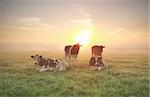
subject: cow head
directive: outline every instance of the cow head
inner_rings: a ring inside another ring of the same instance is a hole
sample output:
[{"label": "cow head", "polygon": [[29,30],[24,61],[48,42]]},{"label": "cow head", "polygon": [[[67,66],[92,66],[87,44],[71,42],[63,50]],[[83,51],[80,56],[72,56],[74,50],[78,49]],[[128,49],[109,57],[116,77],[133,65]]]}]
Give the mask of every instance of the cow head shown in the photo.
[{"label": "cow head", "polygon": [[105,48],[105,46],[101,45],[100,46],[101,50],[103,53],[103,48]]},{"label": "cow head", "polygon": [[79,46],[83,46],[79,44],[81,43],[78,43],[74,45],[81,47]]},{"label": "cow head", "polygon": [[42,57],[43,56],[37,55],[33,56],[32,54],[31,58],[34,60],[36,65],[40,62],[39,61]]},{"label": "cow head", "polygon": [[105,48],[105,46],[101,45],[100,46],[101,48]]}]

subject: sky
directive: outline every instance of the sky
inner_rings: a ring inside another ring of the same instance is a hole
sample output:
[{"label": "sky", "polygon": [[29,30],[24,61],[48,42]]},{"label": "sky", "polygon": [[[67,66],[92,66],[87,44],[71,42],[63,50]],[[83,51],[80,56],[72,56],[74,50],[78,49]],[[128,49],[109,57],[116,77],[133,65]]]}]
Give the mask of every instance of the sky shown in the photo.
[{"label": "sky", "polygon": [[0,3],[0,46],[0,50],[57,50],[62,50],[65,45],[71,44],[75,44],[79,41],[84,39],[84,36],[88,38],[88,42],[84,46],[89,48],[93,45],[104,45],[109,48],[147,48],[148,42],[148,0],[42,0],[1,0]]}]

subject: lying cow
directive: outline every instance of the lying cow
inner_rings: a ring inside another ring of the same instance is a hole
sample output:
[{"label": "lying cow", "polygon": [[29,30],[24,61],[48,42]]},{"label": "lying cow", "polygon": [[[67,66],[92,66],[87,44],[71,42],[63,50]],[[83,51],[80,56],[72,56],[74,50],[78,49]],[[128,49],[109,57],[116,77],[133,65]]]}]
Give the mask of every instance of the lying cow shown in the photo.
[{"label": "lying cow", "polygon": [[33,58],[35,62],[36,67],[37,65],[37,70],[42,71],[46,70],[48,67],[52,68],[56,68],[56,64],[57,65],[55,61],[56,61],[58,60],[53,60],[49,58],[43,58],[43,57],[39,55],[34,55],[36,56],[31,56],[31,58]]},{"label": "lying cow", "polygon": [[74,64],[77,58],[79,51],[81,45],[79,43],[74,45],[69,45],[65,46],[65,50],[64,48],[65,54],[65,59],[70,58],[68,59],[72,62],[69,64]]},{"label": "lying cow", "polygon": [[60,59],[60,60],[53,59],[47,58],[43,58],[42,56],[36,55],[35,56],[31,56],[31,58],[33,58],[35,62],[35,63],[37,66],[37,70],[40,71],[44,71],[48,70],[59,71],[66,70],[69,65],[67,65],[69,64],[64,61]]},{"label": "lying cow", "polygon": [[91,47],[93,48],[91,49],[92,51],[92,57],[101,57],[102,58],[103,47],[104,48],[106,47],[101,45],[100,46],[96,45]]},{"label": "lying cow", "polygon": [[89,64],[89,70],[99,70],[103,69],[107,67],[103,62],[102,58],[100,57],[91,57]]},{"label": "lying cow", "polygon": [[68,69],[69,68],[69,64],[64,60],[60,59],[57,59],[57,61],[56,65],[57,63],[56,67],[56,71],[63,71]]}]

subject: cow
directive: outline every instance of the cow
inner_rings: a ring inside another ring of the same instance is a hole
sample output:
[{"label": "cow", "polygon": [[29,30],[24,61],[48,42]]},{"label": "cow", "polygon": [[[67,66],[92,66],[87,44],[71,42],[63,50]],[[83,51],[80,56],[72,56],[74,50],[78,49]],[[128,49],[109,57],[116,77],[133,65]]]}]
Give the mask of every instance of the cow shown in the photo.
[{"label": "cow", "polygon": [[106,67],[104,63],[103,62],[101,57],[91,57],[89,64],[89,70],[100,70]]},{"label": "cow", "polygon": [[67,63],[66,61],[61,59],[57,59],[57,60],[56,64],[57,63],[56,67],[56,71],[63,71],[68,69],[69,67],[68,61]]},{"label": "cow", "polygon": [[96,45],[94,47],[93,45],[91,49],[92,51],[92,57],[101,57],[102,58],[103,47],[104,48],[106,47],[101,45],[100,46]]},{"label": "cow", "polygon": [[74,45],[69,45],[65,46],[65,50],[64,48],[65,54],[65,58],[69,57],[70,58],[72,56],[74,56],[76,59],[79,52],[80,47],[81,45],[79,43]]},{"label": "cow", "polygon": [[77,58],[79,51],[81,45],[79,43],[74,45],[69,45],[65,46],[64,52],[65,50],[65,59],[67,59],[67,56],[71,62],[70,64],[74,64]]},{"label": "cow", "polygon": [[32,56],[31,57],[35,62],[36,67],[37,65],[37,70],[42,71],[44,71],[48,69],[48,67],[53,68],[53,69],[56,68],[56,67],[57,63],[56,65],[57,60],[53,60],[49,58],[44,58],[40,55],[36,54],[38,55]]},{"label": "cow", "polygon": [[37,70],[41,72],[42,71],[50,70],[53,71],[61,71],[66,70],[69,66],[69,65],[65,60],[59,59],[44,58],[43,57],[39,55],[34,55],[36,56],[31,56],[31,58],[33,58],[35,62],[35,65],[37,65]]}]

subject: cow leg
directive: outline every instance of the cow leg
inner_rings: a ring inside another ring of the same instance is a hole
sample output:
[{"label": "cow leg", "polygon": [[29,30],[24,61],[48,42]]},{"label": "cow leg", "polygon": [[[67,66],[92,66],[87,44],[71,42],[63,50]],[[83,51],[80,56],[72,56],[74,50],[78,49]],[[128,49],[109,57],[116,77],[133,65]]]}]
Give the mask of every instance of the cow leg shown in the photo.
[{"label": "cow leg", "polygon": [[103,60],[101,63],[103,67],[104,68],[108,68],[108,65],[106,64],[104,64]]},{"label": "cow leg", "polygon": [[73,66],[76,62],[76,57],[73,61]]},{"label": "cow leg", "polygon": [[73,63],[73,56],[71,54],[69,60],[70,67],[72,67]]},{"label": "cow leg", "polygon": [[72,58],[72,65],[74,65],[76,63],[77,59],[77,55],[73,55]]},{"label": "cow leg", "polygon": [[65,60],[67,57],[67,53],[65,53]]},{"label": "cow leg", "polygon": [[45,68],[47,68],[47,64],[45,64]]},{"label": "cow leg", "polygon": [[70,60],[71,60],[71,56],[70,53],[68,57],[69,59]]},{"label": "cow leg", "polygon": [[69,60],[68,60],[71,68],[72,66],[72,56],[71,55],[67,56],[69,57]]},{"label": "cow leg", "polygon": [[99,65],[98,68],[98,70],[101,70],[102,69]]},{"label": "cow leg", "polygon": [[92,57],[94,57],[93,52],[92,53]]},{"label": "cow leg", "polygon": [[71,66],[75,65],[74,64],[74,59],[71,59]]},{"label": "cow leg", "polygon": [[92,70],[92,66],[89,66],[89,70]]},{"label": "cow leg", "polygon": [[42,65],[39,70],[39,72],[45,71],[45,68],[44,70],[45,66],[44,65],[44,69]]},{"label": "cow leg", "polygon": [[70,55],[69,54],[65,54],[65,60],[69,60],[70,59]]},{"label": "cow leg", "polygon": [[39,71],[40,70],[40,66],[36,66],[38,67],[35,69]]},{"label": "cow leg", "polygon": [[102,64],[103,68],[106,68],[106,66],[102,61]]},{"label": "cow leg", "polygon": [[104,64],[105,68],[108,68],[108,65],[106,64]]},{"label": "cow leg", "polygon": [[72,67],[72,58],[70,58],[69,61],[70,67]]}]

